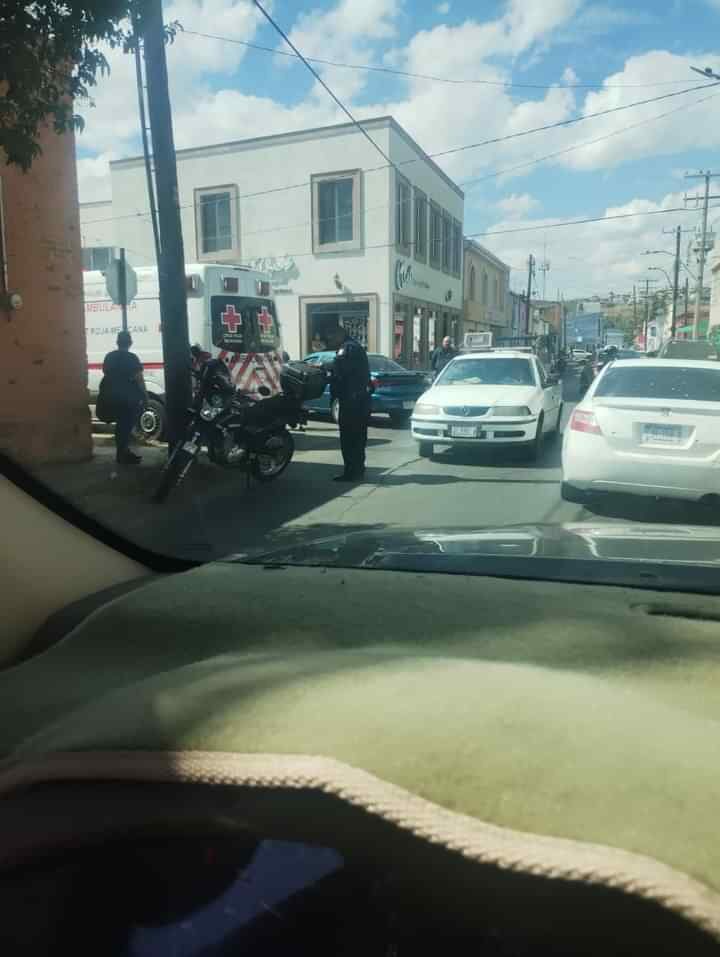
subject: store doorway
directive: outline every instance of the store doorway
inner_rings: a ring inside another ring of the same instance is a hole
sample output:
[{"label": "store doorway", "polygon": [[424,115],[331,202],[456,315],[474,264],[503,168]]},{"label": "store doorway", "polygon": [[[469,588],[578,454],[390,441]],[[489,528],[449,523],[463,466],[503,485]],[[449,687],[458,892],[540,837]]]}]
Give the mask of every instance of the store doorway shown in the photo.
[{"label": "store doorway", "polygon": [[349,303],[316,303],[306,305],[306,340],[311,352],[325,351],[333,348],[334,335],[340,324],[347,333],[367,349],[369,341],[369,301]]}]

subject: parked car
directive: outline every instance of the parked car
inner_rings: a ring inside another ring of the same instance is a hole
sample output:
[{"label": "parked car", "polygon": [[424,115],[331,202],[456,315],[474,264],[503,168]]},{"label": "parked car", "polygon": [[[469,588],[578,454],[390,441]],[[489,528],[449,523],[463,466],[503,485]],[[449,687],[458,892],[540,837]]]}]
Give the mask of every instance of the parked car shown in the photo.
[{"label": "parked car", "polygon": [[562,388],[557,377],[548,375],[537,357],[527,353],[500,350],[486,353],[460,356],[448,363],[430,388],[416,405],[412,415],[412,436],[419,444],[419,456],[431,457],[435,444],[473,446],[481,445],[526,447],[533,459],[539,457],[545,436],[558,434],[562,415]]},{"label": "parked car", "polygon": [[[371,397],[371,414],[387,414],[395,426],[405,426],[409,421],[416,401],[427,389],[429,382],[427,373],[406,370],[398,363],[380,354],[370,353],[368,357],[374,390]],[[309,411],[332,416],[334,421],[338,422],[338,409],[337,402],[331,403],[329,385],[319,399],[307,402],[304,407]],[[303,360],[311,364],[330,367],[335,357],[335,351],[324,351],[310,354]]]},{"label": "parked car", "polygon": [[641,358],[609,364],[591,384],[586,395],[576,407],[565,431],[562,453],[562,499],[573,502],[583,502],[589,492],[625,492],[639,495],[697,500],[720,496],[720,365],[716,362]]},{"label": "parked car", "polygon": [[686,340],[682,339],[671,339],[664,343],[659,352],[659,358],[702,360],[718,360],[718,353],[716,345],[707,339]]}]

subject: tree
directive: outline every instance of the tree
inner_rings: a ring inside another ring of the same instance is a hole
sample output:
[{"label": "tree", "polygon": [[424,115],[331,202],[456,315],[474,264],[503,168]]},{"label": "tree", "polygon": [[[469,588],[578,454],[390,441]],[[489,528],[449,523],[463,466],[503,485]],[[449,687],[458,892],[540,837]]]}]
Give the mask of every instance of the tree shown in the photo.
[{"label": "tree", "polygon": [[[90,88],[96,84],[98,77],[109,72],[107,60],[97,45],[104,42],[113,48],[133,49],[134,37],[130,25],[134,16],[141,17],[143,0],[41,0],[28,4],[20,0],[0,0],[0,151],[5,154],[6,162],[27,170],[41,150],[38,139],[41,126],[49,121],[58,133],[84,126],[82,117],[74,112],[74,101],[90,100]],[[165,27],[171,40],[178,24]]]}]

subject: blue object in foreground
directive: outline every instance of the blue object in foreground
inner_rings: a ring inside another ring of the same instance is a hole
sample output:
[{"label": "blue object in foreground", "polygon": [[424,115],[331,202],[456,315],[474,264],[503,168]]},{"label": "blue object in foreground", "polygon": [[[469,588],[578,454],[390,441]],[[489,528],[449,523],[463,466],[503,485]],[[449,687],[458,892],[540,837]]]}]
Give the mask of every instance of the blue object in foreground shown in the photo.
[{"label": "blue object in foreground", "polygon": [[[370,353],[368,357],[374,389],[371,398],[371,414],[388,414],[395,425],[404,425],[408,423],[413,409],[416,402],[429,386],[428,373],[406,370],[398,363],[382,355]],[[311,412],[330,415],[337,421],[337,407],[333,408],[330,398],[330,390],[328,385],[320,398],[306,402],[305,407]],[[334,351],[321,351],[306,356],[303,361],[313,365],[331,366],[335,356]]]}]

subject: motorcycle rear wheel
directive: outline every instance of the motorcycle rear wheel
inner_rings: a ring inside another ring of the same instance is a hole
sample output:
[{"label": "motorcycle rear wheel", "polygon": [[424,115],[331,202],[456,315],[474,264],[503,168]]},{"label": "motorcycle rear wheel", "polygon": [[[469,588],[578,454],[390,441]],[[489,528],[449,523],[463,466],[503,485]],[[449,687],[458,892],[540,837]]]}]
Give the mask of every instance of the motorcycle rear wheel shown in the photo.
[{"label": "motorcycle rear wheel", "polygon": [[287,467],[292,459],[295,448],[293,436],[285,430],[272,437],[282,439],[282,446],[272,451],[258,453],[253,459],[250,467],[253,475],[259,482],[270,482],[277,478]]},{"label": "motorcycle rear wheel", "polygon": [[195,456],[180,445],[174,449],[163,471],[157,487],[151,498],[152,504],[161,504],[166,501],[172,489],[179,484],[189,464],[191,464]]}]

